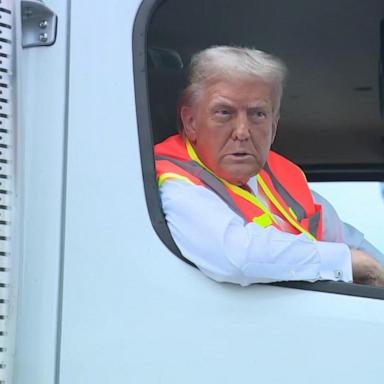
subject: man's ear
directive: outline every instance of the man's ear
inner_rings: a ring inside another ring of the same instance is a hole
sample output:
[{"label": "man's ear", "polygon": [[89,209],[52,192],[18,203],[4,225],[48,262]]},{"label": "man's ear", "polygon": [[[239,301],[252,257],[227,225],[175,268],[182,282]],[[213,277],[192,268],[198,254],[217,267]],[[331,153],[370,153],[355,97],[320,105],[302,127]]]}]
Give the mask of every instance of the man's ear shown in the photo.
[{"label": "man's ear", "polygon": [[180,116],[182,121],[184,132],[186,136],[191,143],[194,143],[196,140],[196,130],[195,117],[191,106],[182,106],[180,110]]}]

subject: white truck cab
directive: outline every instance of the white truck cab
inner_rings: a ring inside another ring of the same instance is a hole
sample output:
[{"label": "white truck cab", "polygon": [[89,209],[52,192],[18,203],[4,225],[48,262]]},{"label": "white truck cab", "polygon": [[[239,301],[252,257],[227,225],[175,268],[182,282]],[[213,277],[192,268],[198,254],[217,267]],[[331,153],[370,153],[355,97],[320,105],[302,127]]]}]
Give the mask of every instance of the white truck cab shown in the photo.
[{"label": "white truck cab", "polygon": [[[44,0],[0,0],[0,61],[0,72],[0,89],[8,94],[0,100],[0,133],[0,167],[0,180],[6,183],[0,194],[6,201],[0,208],[0,237],[0,294],[0,382],[8,384],[203,383],[379,383],[383,381],[384,289],[337,282],[258,284],[247,287],[215,283],[185,261],[172,240],[161,211],[154,169],[152,145],[176,131],[174,107],[190,55],[213,44],[251,45],[281,56],[291,70],[282,112],[276,149],[302,166],[310,181],[382,182],[384,176],[382,72],[377,68],[384,57],[384,3],[380,0],[355,1],[253,0],[132,0],[98,1]],[[379,225],[381,218],[355,201],[350,201]]]}]

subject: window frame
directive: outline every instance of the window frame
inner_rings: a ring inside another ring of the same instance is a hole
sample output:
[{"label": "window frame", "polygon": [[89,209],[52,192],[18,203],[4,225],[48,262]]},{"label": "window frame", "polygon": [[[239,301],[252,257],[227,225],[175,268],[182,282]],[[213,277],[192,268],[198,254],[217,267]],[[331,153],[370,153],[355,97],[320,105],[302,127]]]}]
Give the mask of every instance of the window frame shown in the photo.
[{"label": "window frame", "polygon": [[[148,26],[155,11],[165,0],[143,0],[139,8],[134,22],[132,39],[133,53],[133,69],[138,133],[145,195],[148,211],[153,228],[159,237],[171,252],[183,261],[192,266],[197,267],[182,255],[170,233],[163,214],[156,179],[154,155],[152,148],[154,144],[151,121],[147,63],[147,38]],[[313,283],[302,281],[282,282],[267,284],[274,286],[345,295],[377,299],[384,299],[384,289],[372,286],[331,281],[318,281]],[[320,166],[304,167],[304,171],[310,171],[309,181],[382,181],[383,175],[382,168],[374,169],[370,167],[366,168],[356,165],[355,167],[346,169],[336,166],[332,168],[324,169]]]}]

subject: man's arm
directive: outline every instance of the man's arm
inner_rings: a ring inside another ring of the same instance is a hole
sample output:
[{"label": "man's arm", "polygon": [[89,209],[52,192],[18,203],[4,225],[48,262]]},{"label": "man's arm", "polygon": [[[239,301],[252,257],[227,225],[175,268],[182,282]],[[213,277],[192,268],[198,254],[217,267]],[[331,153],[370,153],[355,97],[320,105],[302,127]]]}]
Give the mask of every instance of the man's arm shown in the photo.
[{"label": "man's arm", "polygon": [[315,191],[311,191],[315,202],[322,205],[323,209],[323,239],[327,241],[342,242],[348,245],[352,249],[358,249],[374,257],[382,265],[384,265],[384,254],[366,240],[363,234],[351,225],[342,221],[331,203]]},{"label": "man's arm", "polygon": [[171,180],[163,184],[160,191],[164,212],[172,234],[183,255],[193,262],[207,275],[216,280],[237,283],[243,285],[260,282],[299,280],[315,281],[316,279],[352,281],[351,255],[349,249],[345,244],[329,242],[315,242],[309,239],[304,235],[294,235],[280,231],[273,227],[263,228],[253,223],[245,223],[243,219],[236,214],[218,197],[208,189],[177,180]]},{"label": "man's arm", "polygon": [[365,239],[363,234],[351,225],[341,221],[337,213],[331,204],[323,197],[314,191],[312,192],[315,202],[322,205],[323,209],[323,239],[330,241],[338,241],[347,244],[351,250],[354,281],[358,283],[380,286],[384,286],[384,254]]}]

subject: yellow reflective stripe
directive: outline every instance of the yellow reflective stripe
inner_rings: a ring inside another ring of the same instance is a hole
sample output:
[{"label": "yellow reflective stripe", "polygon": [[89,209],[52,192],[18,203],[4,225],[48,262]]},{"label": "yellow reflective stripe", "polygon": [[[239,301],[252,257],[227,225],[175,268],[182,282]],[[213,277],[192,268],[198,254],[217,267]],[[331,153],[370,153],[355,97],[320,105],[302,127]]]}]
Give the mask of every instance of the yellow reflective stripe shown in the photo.
[{"label": "yellow reflective stripe", "polygon": [[195,161],[200,165],[206,169],[208,170],[208,169],[201,161],[198,157],[191,144],[187,138],[186,141],[186,145],[187,151],[191,159]]},{"label": "yellow reflective stripe", "polygon": [[270,214],[266,213],[265,213],[258,217],[254,217],[252,220],[254,223],[259,225],[263,227],[267,227],[271,225],[272,225],[272,218]]},{"label": "yellow reflective stripe", "polygon": [[158,179],[158,182],[159,188],[166,180],[171,179],[177,179],[181,180],[194,184],[191,180],[186,177],[175,173],[168,172],[160,175]]},{"label": "yellow reflective stripe", "polygon": [[201,162],[193,148],[188,139],[186,139],[186,143],[187,151],[191,159],[195,161],[204,168],[216,177],[228,188],[236,194],[239,195],[248,201],[254,204],[266,214],[270,215],[270,220],[277,223],[276,219],[275,219],[270,211],[252,194],[242,188],[235,185],[219,177],[215,174]]},{"label": "yellow reflective stripe", "polygon": [[291,207],[288,207],[288,209],[292,216],[297,220],[298,220],[297,216]]},{"label": "yellow reflective stripe", "polygon": [[311,234],[303,228],[295,221],[291,218],[291,216],[287,213],[274,196],[269,189],[260,175],[257,175],[257,179],[264,192],[271,201],[276,207],[283,215],[292,226],[301,232],[305,234],[311,239],[315,241],[316,241],[316,238]]},{"label": "yellow reflective stripe", "polygon": [[277,223],[276,219],[274,218],[272,214],[267,207],[264,206],[256,197],[256,196],[243,189],[242,188],[230,183],[223,179],[220,179],[224,184],[226,186],[236,194],[239,195],[248,201],[254,204],[255,205],[264,212],[264,216],[266,214],[270,216],[270,220],[276,223]]}]

